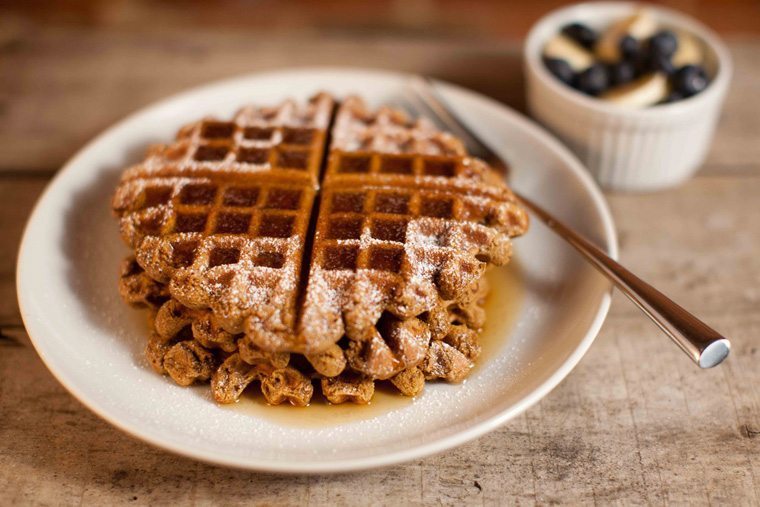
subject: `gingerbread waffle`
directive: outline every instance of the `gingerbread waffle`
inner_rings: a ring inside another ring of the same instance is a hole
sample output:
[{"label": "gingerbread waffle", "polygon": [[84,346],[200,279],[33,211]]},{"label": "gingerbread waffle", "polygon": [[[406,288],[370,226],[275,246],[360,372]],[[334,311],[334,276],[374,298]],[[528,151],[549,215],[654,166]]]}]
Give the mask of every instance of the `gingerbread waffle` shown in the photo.
[{"label": "gingerbread waffle", "polygon": [[[346,335],[354,341],[369,343],[379,352],[390,340],[382,337],[376,326],[385,311],[403,321],[432,310],[440,298],[451,300],[466,294],[488,266],[507,264],[511,253],[510,238],[521,234],[527,229],[527,216],[500,177],[482,162],[464,155],[461,143],[451,135],[437,131],[426,121],[412,122],[400,112],[385,108],[374,114],[368,111],[358,98],[348,98],[339,109],[332,131],[333,140],[324,178],[309,275],[299,328],[285,348],[310,354],[316,353]],[[252,322],[245,330],[261,348],[276,348],[281,335],[273,336],[257,322]],[[421,352],[423,339],[419,343],[396,344],[398,349],[404,348],[407,359],[399,356],[400,351],[385,350],[384,355],[393,354],[401,365]],[[395,367],[373,373],[379,378],[395,373]]]},{"label": "gingerbread waffle", "polygon": [[191,308],[211,308],[227,331],[236,332],[242,330],[244,318],[258,319],[269,330],[290,331],[294,327],[302,255],[306,247],[306,233],[316,188],[328,124],[332,110],[332,98],[320,93],[303,108],[288,100],[276,108],[243,108],[230,123],[207,119],[183,128],[174,144],[151,149],[143,163],[126,170],[113,201],[113,209],[119,215],[122,237],[135,250],[138,263],[157,281],[168,282],[171,295]]},{"label": "gingerbread waffle", "polygon": [[315,187],[318,183],[322,149],[325,143],[326,132],[333,110],[333,99],[325,93],[313,96],[304,106],[293,100],[287,100],[274,107],[244,107],[237,112],[231,121],[221,121],[211,117],[182,127],[173,143],[166,145],[156,145],[150,148],[146,157],[141,163],[126,170],[123,175],[123,180],[176,176],[193,177],[214,176],[221,172],[248,175],[263,173],[281,176],[288,180],[307,180]]},{"label": "gingerbread waffle", "polygon": [[[500,231],[496,224],[484,225],[494,217],[507,216],[504,209],[512,205],[482,197],[474,197],[458,193],[414,189],[410,188],[366,187],[328,187],[322,191],[322,205],[316,231],[311,270],[303,311],[301,335],[305,350],[318,350],[328,343],[333,343],[345,335],[356,341],[369,340],[376,336],[374,327],[385,311],[400,319],[409,319],[434,309],[440,300],[459,300],[466,297],[481,278],[487,266],[507,264],[511,254],[509,235]],[[505,222],[503,228],[514,227],[510,222]]]},{"label": "gingerbread waffle", "polygon": [[[384,185],[396,188],[407,186],[465,192],[469,195],[487,195],[502,200],[515,201],[502,177],[482,161],[468,156],[461,141],[449,133],[436,129],[430,121],[424,118],[413,120],[401,111],[383,106],[373,113],[359,97],[348,97],[341,105],[336,113],[331,135],[331,154],[325,173],[323,186],[336,186],[358,184]],[[515,216],[516,224],[525,218]]]},{"label": "gingerbread waffle", "polygon": [[156,372],[170,376],[178,385],[186,386],[201,382],[210,382],[215,399],[221,403],[233,403],[251,382],[258,381],[262,392],[268,403],[275,404],[286,402],[298,406],[305,406],[310,402],[313,391],[311,379],[289,366],[290,354],[261,351],[246,341],[243,335],[233,335],[221,328],[209,310],[193,310],[168,297],[167,286],[150,278],[140,267],[133,257],[123,261],[119,285],[122,298],[132,306],[150,308],[150,335],[145,351],[146,358]]},{"label": "gingerbread waffle", "polygon": [[[501,178],[482,162],[465,155],[460,142],[449,134],[440,132],[424,121],[413,122],[401,113],[384,107],[373,115],[358,98],[349,98],[339,107],[332,133],[333,139],[324,178],[309,275],[297,340],[291,347],[311,354],[346,336],[368,354],[388,357],[386,369],[371,371],[373,378],[388,378],[419,359],[427,344],[424,328],[415,321],[421,315],[435,310],[440,301],[466,301],[489,266],[507,264],[511,255],[511,239],[527,229],[527,216]],[[247,333],[263,348],[270,346],[256,327],[247,327]]]},{"label": "gingerbread waffle", "polygon": [[[189,321],[172,331],[194,334],[193,323],[222,333],[228,350],[204,337],[192,339],[205,349],[221,348],[229,376],[221,385],[241,385],[261,376],[240,370],[248,361],[229,358],[241,354],[238,335],[244,334],[246,346],[269,354],[304,353],[335,398],[361,399],[366,390],[354,387],[379,379],[393,379],[404,393],[416,392],[426,377],[459,381],[469,369],[479,307],[475,302],[486,268],[507,263],[511,254],[511,238],[527,230],[527,217],[501,178],[484,163],[465,155],[461,142],[423,120],[414,122],[387,107],[371,113],[358,98],[348,98],[335,114],[330,153],[319,176],[332,100],[320,94],[297,115],[298,107],[289,102],[275,109],[246,108],[231,122],[205,120],[182,130],[174,144],[153,149],[143,163],[127,170],[112,202],[125,240],[135,251],[137,262],[153,282],[133,280],[134,287],[151,289],[151,296],[131,296],[144,305],[159,301],[187,309]],[[469,338],[448,339],[436,326],[448,319],[451,328],[453,312],[475,319],[464,324]],[[245,150],[265,150],[267,155],[252,162],[240,155]],[[296,145],[302,154],[299,163],[284,162]],[[159,342],[166,344],[179,335],[166,332]],[[157,358],[167,351],[156,346]],[[196,379],[206,380],[206,370]],[[182,357],[193,355],[183,348]]]},{"label": "gingerbread waffle", "polygon": [[386,106],[385,105],[372,112],[359,96],[350,96],[343,100],[334,120],[331,145],[332,149],[347,152],[369,152],[439,156],[466,156],[466,151],[462,142],[451,134],[438,130],[429,119],[423,118],[412,120],[404,112]]},{"label": "gingerbread waffle", "polygon": [[[135,250],[137,261],[154,280],[168,284],[170,294],[184,304],[195,309],[210,308],[228,332],[241,332],[245,318],[257,318],[272,329],[290,330],[294,326],[302,256],[305,249],[307,228],[315,190],[309,186],[296,186],[276,178],[250,177],[240,181],[225,174],[214,178],[153,178],[127,181],[119,187],[115,201],[129,204],[121,219],[122,236]],[[161,201],[152,197],[160,192]]]},{"label": "gingerbread waffle", "polygon": [[[374,392],[375,378],[354,368],[362,368],[353,350],[345,350],[337,345],[316,356],[306,357],[293,354],[267,352],[257,348],[244,334],[232,335],[218,325],[209,310],[193,310],[166,296],[166,287],[148,276],[131,257],[123,261],[120,282],[120,292],[124,300],[133,306],[151,308],[151,334],[146,347],[146,358],[158,373],[167,374],[178,384],[183,386],[210,381],[215,399],[221,403],[234,403],[248,385],[257,380],[268,404],[288,402],[299,407],[309,403],[313,390],[311,379],[318,380],[323,396],[331,403],[369,403]],[[423,316],[431,339],[421,360],[394,375],[389,381],[405,396],[415,396],[422,390],[426,379],[440,378],[456,383],[466,376],[479,353],[478,331],[484,320],[482,305],[488,286],[483,279],[469,307],[463,308],[451,302],[438,306],[442,313]]]}]

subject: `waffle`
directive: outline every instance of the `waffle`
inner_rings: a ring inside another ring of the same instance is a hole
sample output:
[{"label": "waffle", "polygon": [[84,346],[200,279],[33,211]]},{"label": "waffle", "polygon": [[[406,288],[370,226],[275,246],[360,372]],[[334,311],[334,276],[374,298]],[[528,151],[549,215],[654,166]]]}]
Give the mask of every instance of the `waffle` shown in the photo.
[{"label": "waffle", "polygon": [[[244,317],[256,317],[273,329],[292,329],[296,316],[296,300],[309,216],[315,193],[312,187],[292,185],[274,178],[247,178],[240,182],[223,175],[216,178],[188,178],[174,177],[127,181],[120,186],[116,198],[119,202],[134,203],[121,219],[122,236],[135,250],[137,262],[155,280],[167,284],[172,296],[193,309],[211,308],[227,331],[242,332]],[[160,192],[163,199],[159,203],[154,200],[143,201]]]},{"label": "waffle", "polygon": [[[383,106],[374,112],[370,111],[359,97],[348,97],[338,108],[332,130],[331,154],[324,177],[324,186],[336,186],[358,184],[388,185],[395,188],[408,186],[464,192],[470,195],[488,195],[501,200],[514,202],[513,196],[504,183],[503,178],[482,161],[468,156],[461,141],[449,133],[437,130],[428,119],[422,118],[413,121],[403,112]],[[516,226],[524,227],[524,216],[514,216]],[[519,207],[514,213],[520,214]]]},{"label": "waffle", "polygon": [[333,109],[333,99],[325,94],[318,94],[302,106],[293,100],[287,100],[275,107],[244,107],[237,112],[231,121],[221,121],[211,117],[182,127],[173,143],[166,145],[154,145],[149,149],[146,157],[141,163],[126,170],[123,175],[124,180],[177,176],[212,177],[224,172],[247,176],[258,174],[277,175],[289,180],[306,180],[316,187],[318,180],[322,150]]},{"label": "waffle", "polygon": [[137,261],[155,281],[166,282],[173,297],[192,308],[211,308],[227,331],[240,332],[245,317],[260,319],[270,329],[290,330],[294,325],[302,254],[305,249],[307,227],[315,193],[328,124],[334,105],[330,96],[319,94],[301,108],[293,101],[286,101],[276,108],[247,107],[240,110],[231,122],[206,119],[183,128],[173,144],[153,147],[143,162],[125,171],[113,200],[113,209],[120,218],[121,234],[127,244],[135,250]]},{"label": "waffle", "polygon": [[123,300],[128,304],[137,308],[148,308],[157,309],[171,297],[167,286],[146,275],[142,267],[139,265],[134,257],[129,257],[123,261],[120,269],[119,286],[119,292]]},{"label": "waffle", "polygon": [[[509,235],[499,231],[496,226],[481,223],[503,214],[504,203],[486,198],[448,192],[384,187],[328,187],[322,191],[322,206],[317,223],[311,269],[303,310],[301,336],[303,348],[317,350],[346,336],[355,341],[364,342],[378,338],[377,324],[385,314],[404,321],[434,310],[441,300],[466,301],[489,265],[505,265],[512,254]],[[256,330],[248,329],[249,334],[256,340]],[[269,343],[261,341],[260,345],[266,349]],[[507,221],[504,228],[513,226]]]},{"label": "waffle", "polygon": [[[320,379],[324,396],[332,403],[340,403],[344,401],[367,402],[371,399],[359,394],[370,392],[363,388],[356,393],[354,398],[340,398],[356,384],[366,385],[388,377],[403,395],[414,396],[423,390],[425,380],[442,379],[451,382],[460,382],[468,374],[480,352],[477,324],[481,321],[470,318],[459,309],[447,311],[444,325],[418,321],[419,325],[431,328],[424,335],[432,338],[424,344],[423,353],[405,368],[394,371],[392,376],[378,377],[374,372],[374,361],[384,365],[384,358],[359,347],[349,346],[345,349],[336,345],[330,353],[309,357],[301,356],[302,362],[293,361],[295,354],[269,352],[259,349],[244,335],[231,336],[213,324],[213,318],[208,311],[193,311],[170,299],[158,309],[154,319],[154,332],[146,350],[146,356],[159,373],[167,373],[181,386],[212,379],[212,390],[216,400],[222,403],[229,403],[236,400],[248,384],[256,380],[262,381],[262,387],[269,385],[267,380],[274,373],[285,375],[289,382],[280,381],[277,385],[295,385],[288,390],[294,393],[304,393],[306,378]],[[299,395],[273,396],[274,388],[269,386],[269,392],[264,393],[268,403],[277,404],[286,400],[296,405],[307,404],[308,400]],[[482,315],[482,299],[474,303],[476,314]]]},{"label": "waffle", "polygon": [[[218,325],[209,310],[193,310],[172,299],[164,299],[165,286],[149,277],[131,257],[123,262],[119,289],[124,300],[133,306],[151,308],[151,334],[146,347],[146,357],[157,373],[166,374],[181,386],[210,381],[214,398],[221,403],[235,402],[249,384],[258,380],[267,403],[274,404],[286,402],[299,406],[309,404],[313,391],[311,379],[318,380],[323,396],[331,403],[368,403],[372,398],[376,378],[360,369],[367,359],[337,345],[318,355],[309,357],[263,351],[255,346],[244,334],[232,335]],[[425,345],[425,353],[419,361],[390,377],[390,382],[405,396],[415,396],[422,391],[426,379],[443,379],[450,382],[459,382],[466,376],[480,352],[477,332],[484,321],[482,305],[488,285],[482,280],[469,308],[462,308],[451,302],[440,305],[441,314],[431,313],[426,316],[424,324],[431,341]]]},{"label": "waffle", "polygon": [[[250,382],[267,378],[288,366],[290,354],[303,354],[328,399],[365,400],[375,380],[390,380],[405,394],[418,393],[426,379],[441,378],[455,382],[463,379],[477,354],[477,334],[482,324],[483,273],[491,266],[506,265],[511,255],[511,239],[527,230],[527,216],[501,178],[483,162],[467,156],[461,142],[424,120],[413,121],[388,107],[372,112],[356,97],[347,98],[334,114],[329,155],[323,158],[333,101],[322,93],[301,108],[289,100],[275,108],[244,108],[229,122],[207,119],[182,129],[173,144],[151,148],[144,162],[126,170],[112,202],[124,240],[134,250],[136,261],[126,267],[120,285],[127,302],[156,307],[156,332],[147,351],[158,371],[167,371],[179,383],[211,380],[220,401],[234,400]],[[269,381],[271,399],[299,404],[307,393],[297,368]]]},{"label": "waffle", "polygon": [[[372,114],[358,98],[348,98],[337,111],[332,133],[332,142],[325,173],[299,333],[289,348],[313,353],[347,336],[367,353],[386,358],[384,370],[379,367],[368,373],[374,378],[388,378],[418,360],[427,344],[423,332],[394,333],[405,338],[402,342],[392,336],[397,326],[424,329],[412,319],[435,310],[442,301],[455,301],[465,305],[488,266],[506,264],[511,256],[511,239],[527,230],[527,216],[501,178],[482,162],[465,155],[460,141],[449,134],[439,132],[423,119],[412,123],[405,115],[385,107]],[[264,349],[274,345],[253,325],[245,330]]]},{"label": "waffle", "polygon": [[404,112],[385,106],[381,107],[374,111],[370,110],[359,96],[349,96],[342,103],[335,116],[331,145],[332,149],[344,152],[356,152],[423,155],[430,156],[466,156],[466,151],[462,142],[451,134],[438,130],[429,119],[423,118],[412,120]]}]

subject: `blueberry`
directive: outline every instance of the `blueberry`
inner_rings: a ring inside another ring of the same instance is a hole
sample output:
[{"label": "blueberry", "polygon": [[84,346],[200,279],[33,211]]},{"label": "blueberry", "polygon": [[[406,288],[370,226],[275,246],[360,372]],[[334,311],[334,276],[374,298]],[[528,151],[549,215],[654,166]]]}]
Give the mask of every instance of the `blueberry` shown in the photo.
[{"label": "blueberry", "polygon": [[676,90],[672,90],[661,102],[662,104],[671,103],[679,101],[685,98],[683,94]]},{"label": "blueberry", "polygon": [[601,64],[596,63],[578,75],[577,84],[579,90],[590,95],[597,95],[606,90],[609,85],[609,78],[605,66]]},{"label": "blueberry", "polygon": [[613,65],[609,68],[609,77],[612,85],[621,85],[630,82],[635,78],[637,73],[635,63],[628,61],[624,61]]},{"label": "blueberry", "polygon": [[668,30],[662,30],[650,38],[649,45],[650,51],[652,55],[661,55],[669,58],[674,55],[678,47],[678,40],[675,34]]},{"label": "blueberry", "polygon": [[649,58],[649,62],[648,69],[654,72],[662,72],[668,75],[674,74],[676,70],[669,56],[665,56],[661,54],[651,54]]},{"label": "blueberry", "polygon": [[569,63],[562,59],[554,58],[545,58],[544,61],[547,68],[552,74],[565,84],[572,86],[575,77],[575,73]]},{"label": "blueberry", "polygon": [[561,33],[571,39],[588,49],[592,49],[596,42],[598,37],[596,31],[581,23],[571,23],[562,28]]},{"label": "blueberry", "polygon": [[633,60],[639,55],[641,48],[639,41],[635,38],[629,35],[626,35],[620,39],[619,46],[620,52],[624,60]]},{"label": "blueberry", "polygon": [[673,77],[673,86],[675,90],[687,97],[697,94],[704,90],[709,84],[706,73],[703,68],[695,65],[686,65],[678,70]]}]

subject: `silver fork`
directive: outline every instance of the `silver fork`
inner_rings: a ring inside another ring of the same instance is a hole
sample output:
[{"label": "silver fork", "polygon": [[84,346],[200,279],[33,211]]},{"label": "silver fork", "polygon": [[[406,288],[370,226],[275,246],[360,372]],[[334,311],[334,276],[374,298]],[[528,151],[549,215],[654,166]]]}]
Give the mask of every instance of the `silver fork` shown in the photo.
[{"label": "silver fork", "polygon": [[[635,304],[701,368],[709,368],[720,364],[730,353],[730,341],[607,255],[601,250],[534,202],[513,189],[516,196],[532,213],[579,252],[590,263],[605,276]],[[413,96],[433,118],[438,123],[462,140],[471,154],[498,168],[506,168],[504,161],[492,150],[461,120],[438,93],[432,81],[425,77],[415,77],[410,84],[409,90]],[[413,104],[408,104],[416,113],[423,113]]]}]

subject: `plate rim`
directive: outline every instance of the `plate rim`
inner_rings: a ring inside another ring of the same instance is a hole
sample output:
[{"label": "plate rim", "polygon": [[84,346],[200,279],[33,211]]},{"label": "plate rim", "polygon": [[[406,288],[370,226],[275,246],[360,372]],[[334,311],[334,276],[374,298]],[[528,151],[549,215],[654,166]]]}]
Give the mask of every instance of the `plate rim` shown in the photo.
[{"label": "plate rim", "polygon": [[[288,474],[338,473],[380,468],[440,453],[483,436],[525,411],[551,392],[580,362],[596,338],[607,316],[611,302],[612,286],[607,290],[585,335],[573,352],[545,381],[509,408],[454,434],[402,450],[383,454],[325,462],[283,462],[269,463],[254,458],[231,457],[193,448],[187,448],[166,438],[123,421],[104,410],[53,364],[47,355],[42,341],[34,336],[41,334],[33,315],[29,313],[27,299],[32,297],[23,291],[26,269],[24,252],[29,248],[31,225],[38,221],[42,206],[60,180],[76,168],[80,159],[104,138],[139,116],[172,101],[180,102],[190,96],[252,80],[297,74],[343,74],[388,77],[399,79],[412,77],[411,73],[388,70],[345,66],[307,66],[248,73],[202,84],[156,100],[127,115],[98,134],[73,154],[50,181],[38,198],[26,222],[19,248],[16,266],[16,291],[21,318],[31,342],[43,363],[58,382],[76,399],[99,417],[128,435],[168,452],[212,464],[247,470]],[[435,80],[438,85],[486,103],[503,116],[551,147],[573,174],[587,193],[602,225],[603,240],[607,243],[603,249],[613,258],[618,258],[618,239],[611,212],[601,190],[576,156],[547,131],[532,120],[507,105],[480,93],[442,80]]]}]

